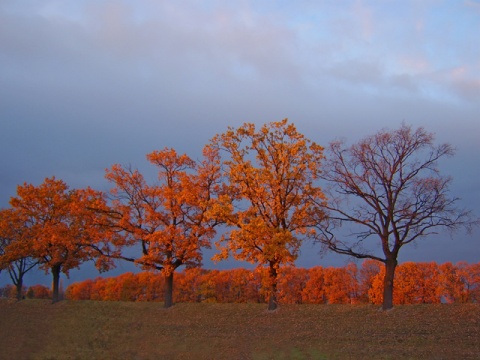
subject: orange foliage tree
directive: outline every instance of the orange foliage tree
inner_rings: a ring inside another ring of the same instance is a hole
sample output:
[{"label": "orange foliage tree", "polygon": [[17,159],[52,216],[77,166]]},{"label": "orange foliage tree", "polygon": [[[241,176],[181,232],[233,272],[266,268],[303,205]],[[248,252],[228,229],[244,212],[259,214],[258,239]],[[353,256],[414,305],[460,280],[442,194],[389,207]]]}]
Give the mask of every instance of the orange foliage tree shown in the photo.
[{"label": "orange foliage tree", "polygon": [[308,278],[306,282],[305,286],[302,292],[302,302],[308,304],[322,304],[327,302],[326,293],[325,295],[324,274],[325,272],[323,267],[317,266],[312,268],[308,272]]},{"label": "orange foliage tree", "polygon": [[[178,155],[175,150],[167,148],[161,151],[155,151],[147,155],[147,159],[158,168],[158,184],[148,185],[141,173],[136,170],[126,169],[119,165],[115,165],[106,172],[106,178],[115,185],[111,190],[111,208],[103,212],[109,214],[109,221],[106,227],[110,229],[112,234],[110,247],[101,249],[102,254],[115,258],[132,262],[148,270],[161,270],[165,277],[164,301],[165,307],[173,306],[173,281],[175,269],[183,265],[189,268],[201,265],[202,256],[201,247],[210,247],[210,240],[215,234],[214,228],[218,223],[208,214],[220,185],[218,181],[219,161],[216,153],[211,147],[205,147],[203,153],[205,159],[201,162],[196,162],[186,155]],[[125,255],[126,248],[134,246],[140,252],[136,255]]]},{"label": "orange foliage tree", "polygon": [[280,266],[291,263],[297,258],[302,238],[311,235],[310,231],[316,220],[321,217],[318,207],[324,200],[322,190],[314,184],[319,177],[319,164],[323,157],[322,147],[310,141],[296,130],[295,126],[286,120],[263,125],[258,131],[253,123],[246,123],[237,129],[230,128],[225,133],[217,135],[211,140],[212,146],[221,150],[224,157],[224,174],[228,190],[223,193],[224,206],[217,208],[216,215],[229,226],[234,228],[222,237],[218,244],[220,253],[215,256],[215,260],[225,259],[230,255],[237,259],[267,266],[269,271],[269,311],[277,308],[277,277]]},{"label": "orange foliage tree", "polygon": [[52,303],[59,301],[59,281],[61,271],[67,275],[70,269],[79,267],[83,262],[95,258],[91,245],[101,239],[101,233],[93,229],[93,213],[88,210],[99,200],[99,194],[91,189],[81,190],[69,190],[66,183],[53,177],[46,179],[41,185],[37,186],[26,184],[17,187],[17,197],[12,197],[10,203],[12,208],[22,220],[16,230],[18,235],[5,249],[5,256],[9,259],[14,260],[24,257],[30,257],[39,262],[41,268],[53,275],[53,286]]},{"label": "orange foliage tree", "polygon": [[20,301],[23,297],[23,280],[26,273],[27,273],[38,265],[38,260],[35,259],[27,252],[13,254],[11,250],[5,252],[8,246],[16,242],[21,242],[23,237],[28,233],[28,220],[20,211],[11,208],[0,210],[0,270],[7,269],[10,277],[16,288],[16,299]]},{"label": "orange foliage tree", "polygon": [[92,288],[95,281],[88,279],[81,282],[76,282],[68,286],[65,292],[65,297],[70,300],[89,300],[93,299],[92,294]]},{"label": "orange foliage tree", "polygon": [[296,304],[303,304],[303,295],[308,279],[308,275],[309,271],[306,269],[293,267],[292,265],[287,267],[283,267],[281,270],[278,283],[279,293],[278,299],[279,303]]},{"label": "orange foliage tree", "polygon": [[332,304],[336,304],[357,303],[358,301],[357,267],[353,262],[344,267],[338,268],[331,267],[324,269],[324,285],[323,283],[324,292],[327,303]]},{"label": "orange foliage tree", "polygon": [[197,267],[195,268],[186,269],[182,274],[178,274],[174,291],[177,301],[182,302],[201,302],[201,296],[200,292],[202,280],[206,270]]},{"label": "orange foliage tree", "polygon": [[471,302],[480,302],[480,263],[474,264],[469,264],[465,262],[461,262],[454,264],[448,262],[439,266],[440,278],[440,293],[444,300],[449,303],[456,302],[464,303]]},{"label": "orange foliage tree", "polygon": [[29,287],[26,294],[26,297],[32,299],[50,299],[52,295],[51,290],[47,287],[43,285],[38,284]]},{"label": "orange foliage tree", "polygon": [[459,271],[459,275],[464,285],[465,291],[465,296],[466,302],[480,302],[480,263],[473,264],[469,264],[463,261],[456,264]]},{"label": "orange foliage tree", "polygon": [[375,304],[382,304],[383,294],[382,296],[383,288],[382,283],[384,275],[382,263],[376,260],[370,259],[365,259],[362,264],[359,273],[360,301]]},{"label": "orange foliage tree", "polygon": [[394,304],[439,303],[441,300],[439,292],[439,273],[438,266],[435,262],[429,263],[423,263],[407,262],[398,266],[396,278],[396,284],[394,292]]},{"label": "orange foliage tree", "polygon": [[[383,262],[385,267],[383,302],[383,310],[392,309],[395,271],[399,252],[402,247],[434,233],[440,228],[452,230],[465,226],[468,228],[477,222],[470,213],[456,207],[458,198],[452,198],[449,193],[450,178],[439,176],[438,161],[444,157],[453,155],[454,151],[450,144],[433,145],[434,136],[421,128],[415,130],[403,124],[399,129],[392,131],[381,131],[349,147],[345,147],[344,142],[332,142],[322,176],[332,188],[328,193],[329,201],[327,206],[328,218],[332,227],[326,227],[323,222],[319,228],[322,233],[321,240],[330,250],[359,258],[369,258]],[[348,223],[354,236],[344,236],[337,233],[335,226]],[[382,254],[365,245],[366,241],[375,238]]]}]

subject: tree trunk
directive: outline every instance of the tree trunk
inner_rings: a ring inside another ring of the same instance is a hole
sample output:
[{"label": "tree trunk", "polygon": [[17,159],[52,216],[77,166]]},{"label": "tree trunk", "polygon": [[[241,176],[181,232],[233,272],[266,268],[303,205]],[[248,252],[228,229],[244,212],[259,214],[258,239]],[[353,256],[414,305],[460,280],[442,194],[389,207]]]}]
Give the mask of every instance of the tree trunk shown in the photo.
[{"label": "tree trunk", "polygon": [[277,295],[277,275],[278,275],[276,267],[275,268],[274,263],[270,262],[269,274],[270,288],[268,311],[272,311],[276,310],[278,306]]},{"label": "tree trunk", "polygon": [[164,296],[164,307],[167,308],[173,306],[173,286],[174,272],[172,271],[171,273],[167,275],[168,274],[165,275]]},{"label": "tree trunk", "polygon": [[388,310],[393,308],[393,299],[394,279],[395,271],[397,264],[397,259],[387,259],[385,263],[384,291],[383,294],[383,303],[382,310]]},{"label": "tree trunk", "polygon": [[51,269],[52,274],[53,278],[53,282],[52,301],[52,305],[60,300],[59,295],[59,283],[60,277],[61,265],[53,265]]},{"label": "tree trunk", "polygon": [[23,292],[22,294],[23,286],[23,277],[19,276],[15,285],[16,285],[16,295],[17,301],[19,301],[23,299]]}]

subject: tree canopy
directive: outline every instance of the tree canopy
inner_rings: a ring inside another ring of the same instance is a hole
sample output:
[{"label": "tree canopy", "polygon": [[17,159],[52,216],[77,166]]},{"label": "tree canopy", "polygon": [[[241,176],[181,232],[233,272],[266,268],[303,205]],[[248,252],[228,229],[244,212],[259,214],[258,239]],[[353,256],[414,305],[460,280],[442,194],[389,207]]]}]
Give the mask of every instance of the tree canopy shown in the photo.
[{"label": "tree canopy", "polygon": [[257,130],[253,123],[246,123],[237,129],[230,128],[224,133],[216,136],[211,140],[212,145],[220,150],[224,160],[224,175],[227,186],[224,196],[228,198],[227,204],[218,215],[232,229],[222,237],[218,245],[221,253],[216,256],[217,260],[225,258],[231,254],[237,259],[268,266],[270,271],[271,291],[268,308],[273,311],[276,307],[276,282],[278,268],[283,264],[293,263],[298,255],[302,238],[311,235],[315,224],[321,216],[320,204],[325,200],[324,195],[316,183],[319,177],[321,162],[323,158],[323,148],[315,143],[310,141],[286,120],[266,124]]},{"label": "tree canopy", "polygon": [[[215,194],[218,190],[218,161],[215,153],[207,147],[204,152],[204,159],[200,162],[194,161],[185,154],[180,155],[173,149],[166,148],[160,151],[155,151],[147,155],[148,160],[158,168],[158,183],[149,185],[138,170],[126,169],[116,164],[106,171],[106,178],[115,186],[110,190],[111,206],[106,212],[109,216],[107,227],[113,231],[111,249],[101,251],[112,257],[133,262],[145,269],[161,270],[166,277],[165,290],[165,306],[169,307],[173,304],[172,293],[174,271],[181,266],[194,267],[202,265],[202,248],[210,246],[210,241],[215,234],[214,227],[219,223],[207,215],[215,200]],[[135,255],[125,255],[126,248],[136,245],[140,252]]]},{"label": "tree canopy", "polygon": [[[59,277],[61,272],[68,274],[70,269],[77,268],[84,262],[94,258],[93,250],[91,245],[99,241],[103,240],[102,235],[94,226],[92,214],[89,210],[99,200],[99,193],[91,189],[71,190],[65,182],[52,177],[45,179],[43,183],[38,186],[26,183],[17,187],[17,196],[11,198],[10,204],[17,224],[14,228],[10,243],[5,248],[5,257],[13,262],[23,258],[30,258],[38,262],[41,269],[52,273],[53,279],[53,302],[58,301],[58,293]],[[6,218],[2,218],[3,223]]]}]

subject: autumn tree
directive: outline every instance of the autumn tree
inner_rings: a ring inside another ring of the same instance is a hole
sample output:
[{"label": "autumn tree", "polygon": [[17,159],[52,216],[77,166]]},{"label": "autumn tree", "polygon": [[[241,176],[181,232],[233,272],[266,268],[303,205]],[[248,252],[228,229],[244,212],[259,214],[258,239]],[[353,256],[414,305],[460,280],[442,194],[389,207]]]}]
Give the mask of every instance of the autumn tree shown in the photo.
[{"label": "autumn tree", "polygon": [[43,285],[38,284],[29,287],[26,294],[26,297],[32,299],[50,299],[51,297],[51,290],[47,287]]},{"label": "autumn tree", "polygon": [[211,140],[212,146],[220,150],[224,159],[224,174],[228,189],[224,194],[224,206],[216,214],[233,229],[223,236],[218,244],[221,253],[216,256],[217,260],[226,258],[231,254],[234,258],[269,267],[270,292],[268,310],[274,310],[277,306],[277,278],[280,267],[285,264],[292,264],[298,256],[302,238],[311,235],[310,230],[314,224],[314,214],[320,218],[321,214],[316,212],[324,199],[321,189],[315,184],[319,176],[319,168],[324,148],[310,141],[286,120],[265,124],[258,131],[253,123],[246,123],[237,129],[229,128],[225,133],[217,135]]},{"label": "autumn tree", "polygon": [[[146,270],[161,270],[165,277],[165,294],[164,299],[165,307],[173,306],[173,282],[175,270],[181,266],[192,267],[201,266],[202,248],[210,247],[210,241],[215,234],[214,228],[218,223],[209,216],[209,211],[212,206],[219,183],[218,179],[219,161],[214,149],[205,146],[203,153],[204,157],[202,161],[195,161],[185,154],[180,155],[173,149],[166,148],[160,151],[155,151],[147,155],[147,159],[158,168],[158,183],[150,185],[139,171],[115,165],[106,171],[106,177],[114,186],[110,192],[111,203],[108,212],[109,220],[106,226],[113,232],[110,249],[99,249],[103,255],[132,262]],[[137,254],[130,255],[134,252],[126,248],[138,250]]]},{"label": "autumn tree", "polygon": [[[373,300],[383,296],[381,295],[376,294],[376,289],[374,286],[382,270],[383,263],[372,259],[365,259],[362,263],[359,273],[359,287],[360,297],[361,301],[369,303],[377,303]],[[381,304],[381,301],[377,302]]]},{"label": "autumn tree", "polygon": [[0,269],[7,269],[9,275],[16,288],[16,296],[17,300],[21,300],[23,296],[23,282],[24,276],[38,265],[38,260],[35,259],[27,252],[19,254],[12,254],[9,250],[5,253],[6,250],[11,244],[22,240],[22,238],[28,234],[28,219],[22,216],[21,212],[9,208],[0,210]]},{"label": "autumn tree", "polygon": [[294,304],[303,304],[303,298],[302,296],[307,284],[308,278],[308,270],[302,268],[298,268],[291,266],[286,266],[281,269],[278,286],[279,292],[278,297],[279,303]]},{"label": "autumn tree", "polygon": [[407,262],[398,266],[396,274],[394,294],[394,304],[401,304],[434,303],[440,303],[439,288],[439,275],[438,266],[435,262],[429,263],[423,263]]},{"label": "autumn tree", "polygon": [[82,282],[77,282],[69,285],[66,290],[65,297],[70,300],[90,300],[92,297],[92,288],[95,281],[88,279]]},{"label": "autumn tree", "polygon": [[308,304],[323,304],[327,302],[327,299],[325,289],[325,270],[323,267],[318,266],[310,268],[308,272],[308,279],[303,290],[302,295],[302,302]]},{"label": "autumn tree", "polygon": [[203,280],[203,276],[207,271],[198,267],[196,267],[187,269],[178,277],[178,281],[175,290],[176,300],[184,302],[199,302],[202,300],[201,289]]},{"label": "autumn tree", "polygon": [[9,259],[15,261],[22,258],[29,257],[40,263],[40,268],[53,275],[53,286],[52,303],[59,301],[59,286],[60,276],[62,272],[68,276],[69,270],[77,268],[84,262],[95,258],[90,245],[99,240],[100,233],[93,229],[93,214],[87,210],[99,200],[98,193],[90,189],[80,190],[70,190],[65,182],[53,178],[48,178],[40,185],[25,184],[17,187],[17,196],[11,198],[10,203],[13,210],[21,220],[17,224],[14,229],[16,235],[5,249],[5,256]]},{"label": "autumn tree", "polygon": [[[470,213],[457,207],[457,198],[450,196],[449,189],[451,178],[439,175],[438,161],[454,154],[454,150],[450,144],[434,145],[434,135],[421,128],[415,130],[404,124],[399,129],[391,131],[383,130],[349,147],[342,141],[333,142],[330,146],[322,177],[329,185],[327,195],[329,199],[326,209],[328,213],[329,225],[322,224],[317,228],[321,234],[320,241],[335,252],[359,258],[369,258],[383,262],[385,266],[383,301],[383,310],[392,308],[395,269],[399,252],[402,247],[433,234],[441,229],[456,230],[461,227],[469,227],[474,224]],[[373,251],[374,247],[367,244],[370,240],[377,243],[381,251]],[[338,231],[338,226],[351,224],[348,230]]]},{"label": "autumn tree", "polygon": [[347,266],[338,268],[332,267],[324,269],[324,282],[323,286],[326,300],[329,304],[352,303],[358,303],[358,292],[357,269],[356,265],[350,262]]},{"label": "autumn tree", "polygon": [[439,291],[444,300],[449,303],[456,302],[464,303],[469,302],[476,302],[480,301],[480,263],[474,264],[469,264],[465,262],[461,262],[454,264],[448,262],[439,266],[440,278]]}]

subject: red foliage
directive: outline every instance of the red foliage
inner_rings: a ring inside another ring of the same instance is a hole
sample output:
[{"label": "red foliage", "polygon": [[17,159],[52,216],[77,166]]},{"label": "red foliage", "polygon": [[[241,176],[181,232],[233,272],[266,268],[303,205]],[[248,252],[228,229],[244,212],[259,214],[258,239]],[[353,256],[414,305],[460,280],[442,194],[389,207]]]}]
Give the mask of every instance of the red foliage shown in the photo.
[{"label": "red foliage", "polygon": [[38,284],[29,287],[27,293],[26,292],[26,297],[32,299],[51,299],[52,297],[52,293],[51,289],[43,285]]},{"label": "red foliage", "polygon": [[[284,267],[279,274],[278,283],[278,299],[281,304],[346,304],[367,303],[382,304],[384,266],[380,263],[372,260],[365,260],[359,269],[354,263],[338,268],[331,267],[327,268],[317,267],[309,269],[290,267]],[[434,263],[418,263],[408,262],[398,266],[395,282],[394,304],[401,304],[455,302],[480,302],[480,264],[469,264],[462,262],[455,265],[448,263],[441,265]],[[178,302],[264,303],[268,297],[269,285],[267,268],[258,268],[254,270],[238,269],[218,271],[193,268],[175,274],[174,295]],[[66,297],[72,300],[149,301],[164,301],[163,287],[165,278],[160,273],[142,272],[137,274],[126,273],[116,277],[94,279],[72,284],[67,288]]]}]

